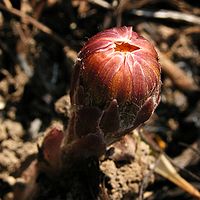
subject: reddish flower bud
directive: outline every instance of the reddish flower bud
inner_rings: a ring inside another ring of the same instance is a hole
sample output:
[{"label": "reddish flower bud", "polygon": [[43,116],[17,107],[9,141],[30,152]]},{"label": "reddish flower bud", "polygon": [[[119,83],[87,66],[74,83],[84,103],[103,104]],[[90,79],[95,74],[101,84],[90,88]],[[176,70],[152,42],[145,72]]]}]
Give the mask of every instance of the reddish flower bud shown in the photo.
[{"label": "reddish flower bud", "polygon": [[120,28],[112,28],[99,33],[91,38],[85,45],[80,52],[75,68],[71,91],[71,102],[79,109],[86,106],[93,107],[97,107],[104,112],[101,119],[99,121],[99,126],[103,131],[105,133],[111,133],[112,137],[122,135],[135,128],[149,118],[155,109],[159,101],[160,82],[160,66],[158,62],[158,56],[152,44],[148,41],[136,33],[132,31],[132,27],[122,27]]}]

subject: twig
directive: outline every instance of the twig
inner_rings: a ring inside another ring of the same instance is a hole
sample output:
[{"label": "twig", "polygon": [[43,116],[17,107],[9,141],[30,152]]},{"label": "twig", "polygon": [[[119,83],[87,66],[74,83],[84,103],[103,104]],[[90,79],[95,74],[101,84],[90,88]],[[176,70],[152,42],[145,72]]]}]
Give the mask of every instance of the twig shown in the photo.
[{"label": "twig", "polygon": [[193,27],[188,27],[183,30],[183,34],[187,35],[190,34],[198,33],[199,34],[200,33],[200,29],[199,26],[191,26]]},{"label": "twig", "polygon": [[200,148],[199,150],[200,144],[200,139],[198,139],[197,142],[196,142],[190,146],[189,145],[182,142],[179,142],[179,146],[180,145],[184,147],[187,147],[188,151],[190,149],[192,151],[200,157]]},{"label": "twig", "polygon": [[[178,168],[183,169],[190,165],[193,165],[194,163],[198,163],[200,159],[200,154],[199,149],[200,141],[198,138],[198,140],[193,143],[193,144],[189,146],[189,145],[182,143],[178,143],[181,144],[183,146],[188,147],[181,153],[182,154],[176,157],[172,160],[174,165],[178,166]],[[198,181],[200,181],[200,177],[198,177]],[[196,174],[195,176],[197,177]]]},{"label": "twig", "polygon": [[39,17],[40,17],[47,2],[47,0],[42,0],[37,3],[35,1],[36,5],[34,5],[33,10],[34,11],[33,15],[35,19],[39,19]]},{"label": "twig", "polygon": [[[157,50],[159,57],[160,62],[162,67],[162,71],[170,78],[176,87],[183,91],[188,92],[194,92],[199,91],[199,87],[198,86],[195,82],[192,77],[188,76],[178,65],[171,60],[163,53],[157,48],[156,50]],[[149,35],[143,31],[141,31],[142,35],[153,42]]]},{"label": "twig", "polygon": [[138,9],[132,9],[130,12],[131,14],[144,17],[150,17],[164,19],[168,19],[182,21],[186,22],[200,25],[200,17],[191,14],[187,14],[175,11],[163,10],[157,11],[153,11]]},{"label": "twig", "polygon": [[6,7],[11,8],[12,8],[12,2],[11,4],[10,0],[3,0],[3,1],[6,6]]},{"label": "twig", "polygon": [[107,2],[103,0],[88,0],[88,2],[92,3],[107,9],[111,9],[111,5]]},{"label": "twig", "polygon": [[200,159],[200,155],[198,149],[200,142],[199,138],[197,141],[196,141],[190,146],[186,144],[180,143],[178,144],[182,144],[187,147],[180,155],[172,159],[168,158],[171,162],[177,169],[179,172],[179,170],[184,172],[188,174],[191,177],[197,180],[198,181],[200,181],[200,176],[199,176],[191,171],[185,168],[191,165],[197,164],[198,163]]},{"label": "twig", "polygon": [[195,82],[194,82],[193,78],[187,75],[182,69],[177,66],[177,64],[172,61],[166,56],[162,53],[157,50],[159,55],[160,60],[163,72],[165,72],[173,82],[178,88],[184,91],[192,92],[194,91],[198,91],[199,89]]},{"label": "twig", "polygon": [[0,2],[0,9],[2,9],[12,14],[22,18],[24,21],[24,23],[29,23],[36,27],[36,28],[50,36],[53,39],[64,47],[64,50],[68,57],[74,61],[76,56],[76,52],[70,49],[67,45],[65,40],[64,40],[52,30],[48,27],[43,24],[32,17],[14,8],[7,8],[2,4]]},{"label": "twig", "polygon": [[[142,200],[145,199],[144,195],[146,194],[144,193],[148,185],[149,181],[149,180],[151,177],[152,176],[153,176],[155,168],[154,170],[154,168],[150,168],[150,171],[145,175],[144,176],[140,185],[139,190],[138,200]],[[157,159],[155,163],[155,166],[158,161]]]},{"label": "twig", "polygon": [[118,27],[121,26],[122,22],[122,14],[125,10],[127,6],[128,8],[129,2],[129,0],[119,0],[118,6],[117,7],[114,13],[114,14],[116,17],[116,23]]},{"label": "twig", "polygon": [[190,2],[186,3],[186,1],[174,0],[172,1],[167,1],[176,7],[178,7],[179,10],[183,12],[188,12],[198,15],[200,14],[200,10],[198,6],[194,7],[190,4],[188,3]]},{"label": "twig", "polygon": [[26,23],[30,23],[31,24],[43,32],[49,35],[55,40],[59,43],[64,46],[66,46],[66,42],[50,29],[50,28],[39,22],[37,20],[30,16],[14,8],[7,8],[2,4],[0,2],[0,8],[6,11],[15,15],[24,19]]}]

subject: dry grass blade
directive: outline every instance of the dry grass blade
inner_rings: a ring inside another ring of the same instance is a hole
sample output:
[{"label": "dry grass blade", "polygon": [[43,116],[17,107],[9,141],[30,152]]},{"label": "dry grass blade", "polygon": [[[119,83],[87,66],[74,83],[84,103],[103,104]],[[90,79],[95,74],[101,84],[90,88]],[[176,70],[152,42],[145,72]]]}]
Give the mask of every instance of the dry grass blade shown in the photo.
[{"label": "dry grass blade", "polygon": [[200,199],[200,192],[193,186],[179,175],[176,170],[164,154],[161,154],[159,158],[158,162],[155,167],[155,172],[160,175],[164,177],[172,182],[187,192],[193,196],[198,199]]},{"label": "dry grass blade", "polygon": [[165,10],[155,11],[154,12],[152,11],[137,9],[132,9],[130,13],[139,16],[146,17],[150,17],[164,19],[169,19],[178,21],[182,21],[184,22],[196,24],[200,25],[200,17],[190,14],[181,13],[181,12]]},{"label": "dry grass blade", "polygon": [[111,9],[111,5],[107,2],[103,0],[88,0],[89,2],[100,6],[107,9]]}]

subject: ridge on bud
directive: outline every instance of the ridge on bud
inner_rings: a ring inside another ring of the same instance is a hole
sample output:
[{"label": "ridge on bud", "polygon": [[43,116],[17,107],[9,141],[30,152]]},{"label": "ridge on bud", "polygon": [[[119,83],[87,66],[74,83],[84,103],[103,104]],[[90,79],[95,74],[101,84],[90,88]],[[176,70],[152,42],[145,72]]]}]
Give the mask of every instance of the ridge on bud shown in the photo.
[{"label": "ridge on bud", "polygon": [[[98,125],[103,131],[106,136],[111,138],[115,137],[117,138],[138,126],[149,118],[157,106],[159,101],[160,94],[159,96],[161,82],[160,79],[160,73],[161,69],[158,60],[158,56],[152,44],[147,40],[135,32],[132,31],[132,27],[122,27],[109,29],[99,33],[88,40],[80,52],[75,66],[75,70],[72,82],[71,93],[71,99],[72,105],[75,105],[76,109],[80,109],[83,107],[98,107],[103,113]],[[116,127],[113,127],[113,120],[116,120]],[[108,128],[109,124],[109,120],[112,125],[112,128]],[[108,139],[108,143],[112,143],[112,139]],[[109,132],[109,130],[114,130],[114,132]],[[114,113],[119,116],[113,116]]]}]

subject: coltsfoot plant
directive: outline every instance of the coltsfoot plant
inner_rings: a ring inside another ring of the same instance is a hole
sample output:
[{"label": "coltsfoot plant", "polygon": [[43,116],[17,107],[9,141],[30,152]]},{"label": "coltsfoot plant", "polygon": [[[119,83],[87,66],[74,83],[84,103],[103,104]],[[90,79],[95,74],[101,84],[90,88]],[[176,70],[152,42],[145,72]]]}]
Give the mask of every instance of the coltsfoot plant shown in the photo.
[{"label": "coltsfoot plant", "polygon": [[72,81],[70,94],[72,109],[71,117],[62,147],[63,159],[70,158],[70,160],[83,159],[90,156],[99,156],[103,154],[107,146],[118,140],[123,136],[131,131],[150,118],[159,102],[161,81],[160,80],[160,73],[161,69],[158,60],[158,56],[152,44],[147,40],[132,30],[132,27],[124,27],[114,28],[103,31],[90,38],[80,51],[76,62]]}]

